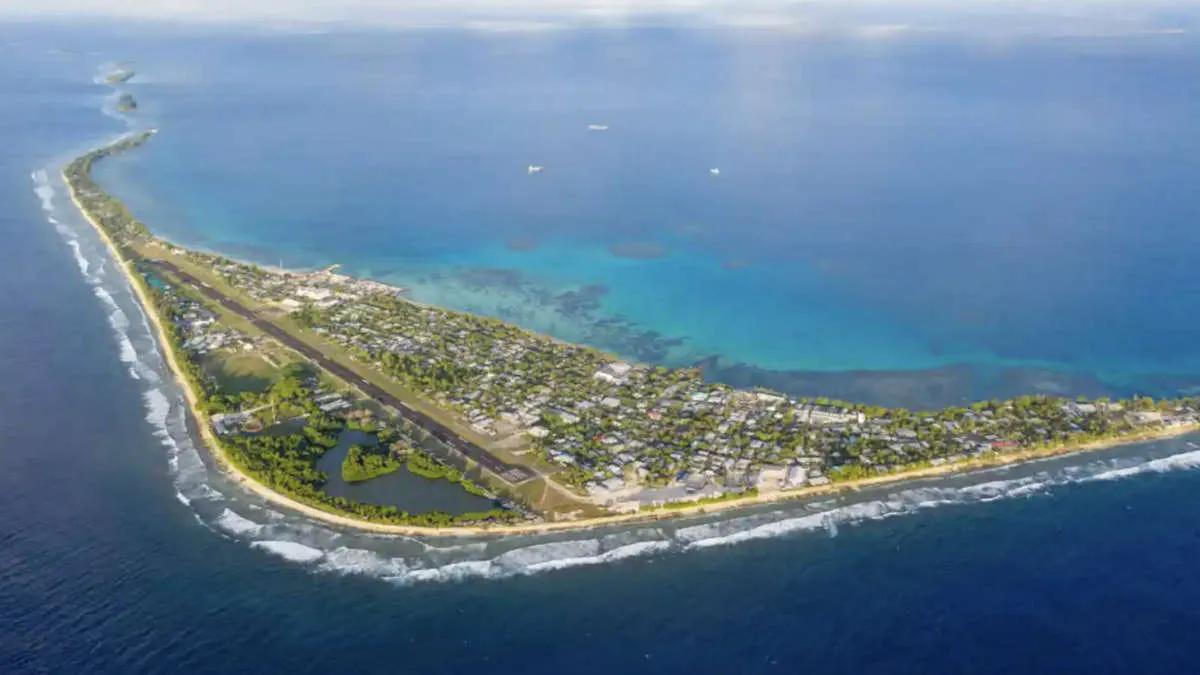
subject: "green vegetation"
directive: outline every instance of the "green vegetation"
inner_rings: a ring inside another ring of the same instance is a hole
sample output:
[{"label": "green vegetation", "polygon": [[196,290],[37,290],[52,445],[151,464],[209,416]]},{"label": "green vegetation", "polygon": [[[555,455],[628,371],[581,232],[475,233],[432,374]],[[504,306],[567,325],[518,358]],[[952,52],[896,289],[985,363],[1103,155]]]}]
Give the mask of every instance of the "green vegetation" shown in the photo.
[{"label": "green vegetation", "polygon": [[[139,246],[160,245],[120,201],[103,191],[89,175],[94,161],[136,147],[150,138],[154,131],[133,135],[77,158],[64,169],[64,176],[84,211],[113,242],[120,260],[136,269],[130,279],[145,293],[162,322],[167,345],[189,388],[199,396],[201,409],[210,414],[259,409],[274,421],[305,418],[305,425],[296,433],[229,434],[216,438],[229,461],[240,470],[274,490],[308,506],[373,522],[397,525],[440,527],[469,524],[510,523],[523,517],[515,511],[496,509],[455,515],[443,512],[411,513],[393,507],[368,504],[330,495],[322,490],[329,477],[316,468],[317,461],[334,446],[346,423],[319,410],[313,387],[317,380],[306,367],[296,364],[275,371],[259,370],[260,374],[272,376],[268,387],[234,391],[217,375],[206,371],[196,353],[185,348],[184,328],[205,301],[162,274],[139,253]],[[382,470],[394,471],[401,463],[388,455],[359,450],[350,472],[379,475]],[[395,430],[379,428],[379,422],[364,419],[356,424],[362,428],[378,429],[383,439],[395,438]],[[446,479],[458,478],[464,488],[479,494],[482,490],[456,473],[447,473]],[[153,275],[155,283],[147,281]]]},{"label": "green vegetation", "polygon": [[269,363],[261,356],[255,353],[223,355],[206,361],[203,365],[205,373],[216,380],[216,388],[221,391],[236,394],[247,392],[262,392],[269,388],[273,382],[281,376],[280,369]]},{"label": "green vegetation", "polygon": [[134,112],[139,108],[135,98],[130,93],[123,93],[118,98],[116,104],[116,108],[119,112],[126,113]]},{"label": "green vegetation", "polygon": [[513,522],[519,519],[519,514],[501,509],[453,515],[445,512],[410,513],[394,507],[362,503],[342,497],[333,497],[321,490],[329,477],[315,468],[316,461],[330,448],[311,439],[325,434],[322,430],[310,434],[306,426],[305,433],[276,436],[227,436],[219,439],[231,463],[273,489],[307,505],[373,522],[396,525],[439,527],[458,525]]},{"label": "green vegetation", "polygon": [[148,131],[122,138],[114,144],[90,152],[72,161],[64,171],[65,178],[74,191],[83,208],[115,242],[127,260],[135,257],[127,247],[128,241],[149,237],[150,233],[145,225],[132,216],[123,203],[108,194],[93,181],[90,174],[92,164],[99,159],[135,148],[147,141],[156,132]]},{"label": "green vegetation", "polygon": [[386,450],[382,452],[356,444],[350,447],[341,467],[342,479],[348,483],[362,482],[397,471],[403,465],[392,453]]},{"label": "green vegetation", "polygon": [[443,479],[460,485],[466,491],[477,496],[490,497],[489,491],[471,480],[458,470],[441,461],[424,451],[414,448],[407,453],[406,467],[410,473],[431,480]]}]

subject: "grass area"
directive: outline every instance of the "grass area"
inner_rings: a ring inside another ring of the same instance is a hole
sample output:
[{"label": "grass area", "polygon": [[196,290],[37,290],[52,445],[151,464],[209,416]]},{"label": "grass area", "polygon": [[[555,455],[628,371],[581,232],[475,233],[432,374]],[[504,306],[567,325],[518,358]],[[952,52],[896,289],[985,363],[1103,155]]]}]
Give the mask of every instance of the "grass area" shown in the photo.
[{"label": "grass area", "polygon": [[249,392],[258,393],[265,391],[279,377],[281,369],[269,363],[258,354],[241,352],[229,354],[213,354],[206,358],[202,366],[207,374],[214,377],[220,390],[235,393]]},{"label": "grass area", "polygon": [[607,511],[600,507],[592,504],[575,500],[555,487],[545,478],[537,478],[509,490],[514,493],[522,500],[549,517],[572,514],[576,517],[582,517],[587,518],[608,515]]}]

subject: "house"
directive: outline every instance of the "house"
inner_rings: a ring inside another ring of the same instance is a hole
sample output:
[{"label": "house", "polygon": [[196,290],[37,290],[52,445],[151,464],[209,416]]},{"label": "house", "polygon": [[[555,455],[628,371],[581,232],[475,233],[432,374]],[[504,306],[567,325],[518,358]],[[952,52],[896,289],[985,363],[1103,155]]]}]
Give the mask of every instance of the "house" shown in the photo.
[{"label": "house", "polygon": [[596,379],[611,384],[622,384],[627,381],[629,374],[632,369],[631,365],[622,361],[616,361],[607,364],[597,371],[593,376]]},{"label": "house", "polygon": [[785,485],[788,473],[788,467],[775,465],[769,465],[763,467],[758,473],[754,483],[754,486],[761,491],[773,491],[781,489]]},{"label": "house", "polygon": [[210,421],[214,429],[218,435],[226,435],[238,431],[242,425],[249,417],[248,413],[237,412],[239,413],[218,413],[211,416]]},{"label": "house", "polygon": [[1096,413],[1098,409],[1097,405],[1090,403],[1068,402],[1061,407],[1068,414],[1074,416],[1081,416],[1090,415]]},{"label": "house", "polygon": [[319,302],[327,300],[333,296],[333,292],[327,288],[311,287],[303,287],[296,289],[295,294],[300,297],[315,302]]},{"label": "house", "polygon": [[336,398],[326,403],[318,405],[321,412],[330,413],[343,410],[352,406],[348,401],[340,398]]},{"label": "house", "polygon": [[794,487],[802,485],[806,482],[808,477],[806,468],[797,464],[788,467],[784,481],[785,487]]},{"label": "house", "polygon": [[755,396],[758,402],[769,407],[780,404],[786,401],[785,397],[773,393],[763,392],[756,392]]}]

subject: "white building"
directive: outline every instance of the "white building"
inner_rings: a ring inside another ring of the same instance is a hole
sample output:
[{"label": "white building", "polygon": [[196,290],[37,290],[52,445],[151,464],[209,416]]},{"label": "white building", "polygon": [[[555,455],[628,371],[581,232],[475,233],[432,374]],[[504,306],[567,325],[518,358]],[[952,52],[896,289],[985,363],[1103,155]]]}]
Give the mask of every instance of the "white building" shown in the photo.
[{"label": "white building", "polygon": [[852,411],[848,409],[829,406],[822,406],[812,404],[797,408],[797,420],[819,426],[855,423],[863,424],[866,418],[864,413]]},{"label": "white building", "polygon": [[622,361],[617,361],[606,364],[592,376],[596,379],[612,384],[623,384],[628,378],[629,373],[632,369],[631,365]]}]

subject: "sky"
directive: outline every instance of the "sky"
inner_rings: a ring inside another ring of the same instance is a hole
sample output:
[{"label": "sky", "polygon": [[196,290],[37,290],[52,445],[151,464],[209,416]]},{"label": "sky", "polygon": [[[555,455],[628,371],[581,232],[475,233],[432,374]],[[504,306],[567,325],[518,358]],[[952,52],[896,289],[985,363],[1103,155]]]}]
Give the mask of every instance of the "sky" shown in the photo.
[{"label": "sky", "polygon": [[798,33],[848,33],[867,38],[885,38],[912,32],[969,30],[983,33],[1094,36],[1142,34],[1155,35],[1190,33],[1198,29],[1199,4],[1191,0],[116,0],[0,0],[0,19],[64,19],[126,18],[178,22],[241,23],[276,26],[325,24],[409,27],[453,27],[500,31],[535,31],[580,26],[622,26],[659,24],[738,27],[790,31]]}]

